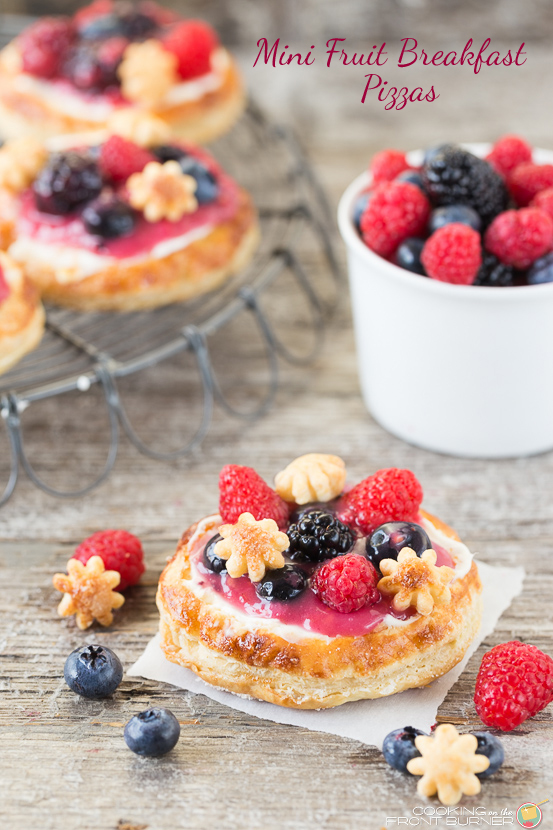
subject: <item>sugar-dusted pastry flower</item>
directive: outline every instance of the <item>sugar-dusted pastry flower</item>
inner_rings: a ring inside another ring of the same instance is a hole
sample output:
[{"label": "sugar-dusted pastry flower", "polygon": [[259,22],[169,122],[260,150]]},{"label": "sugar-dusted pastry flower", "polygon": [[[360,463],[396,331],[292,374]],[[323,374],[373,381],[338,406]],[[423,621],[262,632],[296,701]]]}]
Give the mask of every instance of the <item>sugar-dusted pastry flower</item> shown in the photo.
[{"label": "sugar-dusted pastry flower", "polygon": [[156,162],[149,162],[142,172],[133,174],[127,181],[130,203],[135,209],[142,210],[146,219],[150,222],[156,222],[165,218],[173,222],[179,221],[185,213],[189,213],[197,210],[198,204],[194,194],[197,187],[197,181],[191,176],[184,174],[178,162],[171,159],[163,164]]},{"label": "sugar-dusted pastry flower", "polygon": [[18,45],[15,41],[13,41],[1,50],[0,57],[0,63],[3,69],[9,74],[14,76],[20,73],[23,68],[23,61],[20,49]]},{"label": "sugar-dusted pastry flower", "polygon": [[29,137],[7,142],[0,150],[0,188],[15,192],[19,192],[25,189],[30,185],[46,162],[48,154],[42,143],[33,137]]},{"label": "sugar-dusted pastry flower", "polygon": [[100,556],[92,556],[85,565],[76,559],[70,559],[67,566],[68,574],[59,573],[54,575],[53,584],[56,589],[65,593],[58,607],[58,614],[63,617],[75,614],[78,627],[83,630],[87,629],[95,619],[103,626],[109,626],[113,621],[112,610],[121,607],[125,600],[124,596],[114,590],[120,583],[120,574],[116,571],[110,570],[106,571],[103,561]]},{"label": "sugar-dusted pastry flower", "polygon": [[171,135],[171,130],[168,124],[160,118],[156,116],[138,109],[128,107],[115,110],[109,118],[107,124],[108,133],[115,134],[140,146],[146,148],[169,142]]},{"label": "sugar-dusted pastry flower", "polygon": [[436,794],[443,805],[455,806],[463,795],[475,795],[480,792],[481,784],[476,774],[483,772],[489,767],[490,761],[486,756],[476,753],[478,742],[476,736],[469,734],[460,735],[452,724],[440,724],[436,729],[433,737],[420,735],[415,738],[415,744],[422,757],[413,758],[406,764],[410,774],[422,776],[416,788],[420,794],[427,797]]},{"label": "sugar-dusted pastry flower", "polygon": [[164,49],[159,40],[152,39],[139,43],[131,43],[125,50],[118,72],[121,82],[121,90],[124,97],[132,102],[149,106],[154,106],[163,100],[172,86],[178,82],[177,69],[178,60],[176,56]]},{"label": "sugar-dusted pastry flower", "polygon": [[219,527],[219,534],[223,537],[215,546],[214,553],[219,557],[227,561],[227,570],[230,576],[236,578],[248,573],[251,582],[259,582],[265,576],[266,570],[281,568],[285,563],[283,552],[289,548],[289,541],[287,535],[279,530],[275,521],[271,519],[256,521],[252,514],[246,512],[241,514],[236,524],[227,524]]},{"label": "sugar-dusted pastry flower", "polygon": [[442,604],[450,601],[451,597],[449,586],[455,575],[454,570],[446,566],[436,567],[437,553],[431,549],[424,552],[420,558],[411,548],[405,548],[399,552],[397,561],[388,558],[381,561],[380,570],[384,576],[378,583],[378,590],[384,594],[393,595],[392,605],[398,612],[414,606],[419,614],[426,616],[432,612],[435,605]]},{"label": "sugar-dusted pastry flower", "polygon": [[315,501],[327,502],[342,494],[346,478],[346,470],[344,461],[337,456],[317,453],[310,453],[297,458],[288,465],[285,469],[278,473],[275,479],[275,488],[280,497],[289,502],[294,502],[300,505]]}]

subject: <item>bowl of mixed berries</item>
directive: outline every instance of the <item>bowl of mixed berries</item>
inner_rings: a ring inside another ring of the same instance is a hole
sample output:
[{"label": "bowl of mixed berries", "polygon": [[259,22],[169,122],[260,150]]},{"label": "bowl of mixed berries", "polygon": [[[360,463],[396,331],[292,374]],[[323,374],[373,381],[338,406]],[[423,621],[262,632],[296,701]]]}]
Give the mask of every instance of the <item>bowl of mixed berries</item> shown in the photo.
[{"label": "bowl of mixed berries", "polygon": [[347,188],[340,202],[338,217],[341,234],[346,244],[361,385],[367,408],[386,429],[407,441],[438,452],[471,457],[508,457],[532,454],[553,448],[553,380],[543,368],[553,363],[553,151],[532,148],[524,139],[510,134],[490,144],[444,144],[421,151],[383,150],[375,155],[368,169]]}]

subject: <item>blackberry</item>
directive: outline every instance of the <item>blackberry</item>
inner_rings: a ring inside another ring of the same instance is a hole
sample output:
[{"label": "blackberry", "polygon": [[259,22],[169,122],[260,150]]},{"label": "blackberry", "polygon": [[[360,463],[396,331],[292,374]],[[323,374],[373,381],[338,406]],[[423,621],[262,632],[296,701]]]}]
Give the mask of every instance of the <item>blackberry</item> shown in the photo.
[{"label": "blackberry", "polygon": [[424,184],[431,202],[436,206],[458,204],[466,204],[473,208],[480,216],[484,225],[488,225],[494,217],[506,209],[509,199],[507,188],[502,178],[486,161],[459,147],[445,146],[430,157],[423,168]]},{"label": "blackberry", "polygon": [[223,559],[217,556],[214,551],[215,546],[222,538],[220,534],[216,534],[208,541],[204,549],[203,556],[203,563],[205,567],[215,573],[220,573],[226,570],[226,560]]},{"label": "blackberry", "polygon": [[392,559],[397,560],[399,552],[405,547],[409,547],[420,557],[424,552],[432,547],[431,541],[422,527],[418,524],[405,522],[387,522],[375,529],[366,541],[366,556],[378,570],[383,559]]},{"label": "blackberry", "polygon": [[292,600],[298,596],[304,591],[308,584],[308,579],[306,574],[301,568],[288,564],[281,568],[269,571],[262,581],[255,584],[256,592],[261,598],[269,600],[286,601]]},{"label": "blackberry", "polygon": [[349,551],[354,543],[354,536],[351,530],[331,514],[323,511],[313,511],[300,518],[298,522],[291,524],[287,532],[290,543],[288,554],[291,559],[297,561],[310,561],[319,562],[329,558],[333,558]]},{"label": "blackberry", "polygon": [[482,264],[472,285],[499,287],[506,287],[514,285],[515,278],[513,267],[503,264],[495,255],[483,250],[483,255]]},{"label": "blackberry", "polygon": [[64,153],[56,153],[52,154],[34,182],[33,189],[36,205],[38,209],[47,213],[62,215],[68,214],[100,194],[102,187],[102,176],[97,163],[89,154],[71,151]]},{"label": "blackberry", "polygon": [[179,162],[189,154],[186,151],[177,145],[165,144],[152,148],[152,151],[161,164],[170,160],[174,160]]},{"label": "blackberry", "polygon": [[141,40],[152,35],[158,28],[156,21],[150,16],[139,11],[130,10],[122,14],[119,18],[122,34],[131,40]]},{"label": "blackberry", "polygon": [[137,214],[130,205],[111,193],[104,193],[85,207],[82,214],[82,219],[86,229],[89,233],[100,236],[105,239],[112,239],[131,234],[136,224]]},{"label": "blackberry", "polygon": [[70,55],[63,68],[63,74],[71,83],[79,89],[87,91],[102,91],[111,86],[118,86],[120,82],[117,74],[128,40],[120,37],[114,37],[97,43],[90,43],[86,42],[78,46]]}]

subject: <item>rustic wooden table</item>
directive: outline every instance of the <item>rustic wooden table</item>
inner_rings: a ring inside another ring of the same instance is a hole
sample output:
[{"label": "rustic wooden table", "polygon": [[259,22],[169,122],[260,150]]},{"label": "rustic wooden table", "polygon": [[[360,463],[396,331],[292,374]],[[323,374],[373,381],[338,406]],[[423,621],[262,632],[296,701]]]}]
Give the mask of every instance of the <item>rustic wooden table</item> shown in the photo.
[{"label": "rustic wooden table", "polygon": [[[353,741],[253,719],[198,696],[142,679],[124,680],[113,699],[97,703],[78,698],[65,686],[62,674],[65,657],[78,644],[97,641],[113,648],[128,667],[141,653],[158,626],[154,598],[158,574],[181,531],[216,505],[218,470],[229,461],[253,466],[268,479],[294,456],[312,450],[337,453],[346,460],[353,479],[386,465],[413,468],[425,488],[425,506],[454,526],[483,561],[526,566],[525,588],[475,655],[439,710],[439,720],[453,722],[466,731],[480,727],[472,701],[475,677],[483,652],[495,644],[515,637],[552,652],[553,538],[553,455],[494,462],[443,457],[408,446],[383,431],[366,412],[359,393],[348,304],[345,296],[318,361],[310,370],[284,368],[276,406],[267,417],[253,424],[236,424],[218,412],[204,447],[191,459],[168,466],[146,459],[125,442],[110,481],[83,501],[61,501],[45,496],[22,479],[12,500],[0,512],[0,817],[2,827],[82,830],[204,828],[381,828],[390,816],[407,817],[420,804],[414,781],[389,769],[379,751]],[[442,102],[395,114],[359,105],[359,81],[350,73],[251,71],[251,54],[241,56],[252,85],[274,115],[295,122],[334,200],[378,147],[427,145],[447,138],[488,139],[510,130],[523,131],[534,141],[551,147],[552,114],[544,110],[543,96],[552,58],[545,46],[534,46],[528,66],[521,70],[509,92],[510,108],[496,101],[510,77],[488,73],[476,83],[460,72],[436,76],[444,88]],[[149,568],[108,631],[94,627],[84,634],[55,614],[58,596],[51,586],[51,574],[63,568],[76,543],[91,532],[109,526],[125,527],[143,538]],[[102,463],[104,421],[93,395],[31,407],[24,428],[43,472],[54,477],[77,461],[91,470]],[[482,794],[461,804],[497,812],[551,796],[553,720],[551,707],[504,738],[506,761],[500,772],[483,785]],[[177,435],[184,427],[174,390],[181,382],[181,367],[169,363],[143,377],[133,377],[124,387],[128,409],[144,434]],[[144,760],[128,752],[121,733],[129,717],[153,704],[173,709],[182,724],[182,738],[173,753],[159,760]],[[215,348],[215,360],[231,375],[245,335],[235,327]],[[302,311],[294,309],[282,323],[285,336],[296,340]],[[261,386],[264,372],[256,364],[251,383]],[[545,826],[551,826],[551,805],[544,806]],[[421,395],[428,394],[421,375]],[[287,291],[278,300],[286,306]],[[390,378],[390,395],[397,379]]]}]

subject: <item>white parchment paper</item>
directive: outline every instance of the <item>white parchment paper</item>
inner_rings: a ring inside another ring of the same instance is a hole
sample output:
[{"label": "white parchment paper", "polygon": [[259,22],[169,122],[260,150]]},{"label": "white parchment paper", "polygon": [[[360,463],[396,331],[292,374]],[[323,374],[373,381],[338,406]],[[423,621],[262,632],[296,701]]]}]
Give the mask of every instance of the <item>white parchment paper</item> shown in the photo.
[{"label": "white parchment paper", "polygon": [[212,686],[199,679],[192,671],[167,661],[160,647],[158,635],[151,640],[143,654],[127,673],[130,677],[138,676],[170,684],[195,693],[202,694],[239,711],[264,719],[354,739],[381,748],[384,737],[394,729],[410,725],[427,732],[435,722],[438,708],[449,690],[459,677],[469,659],[485,637],[493,631],[499,618],[522,589],[525,569],[491,566],[479,561],[478,565],[483,589],[483,616],[481,626],[476,638],[461,663],[425,688],[409,690],[386,698],[352,702],[330,709],[314,711],[295,710],[236,695]]}]

